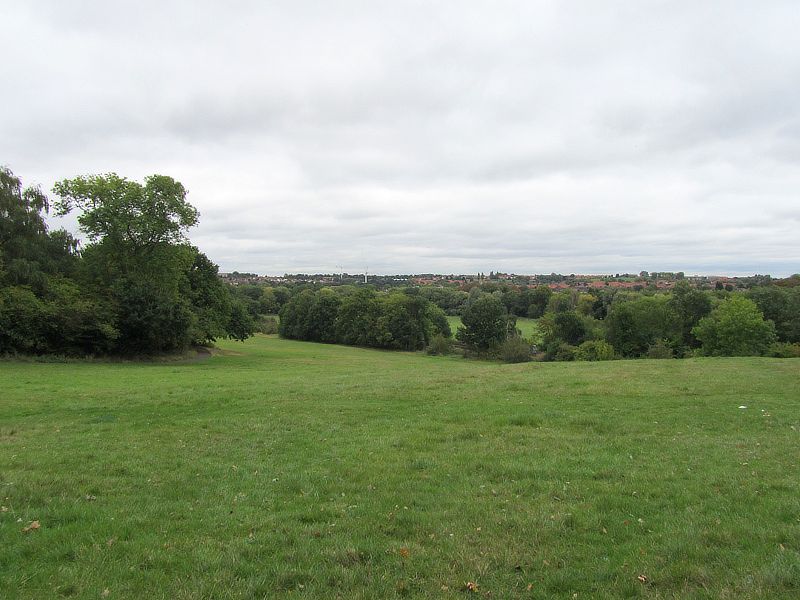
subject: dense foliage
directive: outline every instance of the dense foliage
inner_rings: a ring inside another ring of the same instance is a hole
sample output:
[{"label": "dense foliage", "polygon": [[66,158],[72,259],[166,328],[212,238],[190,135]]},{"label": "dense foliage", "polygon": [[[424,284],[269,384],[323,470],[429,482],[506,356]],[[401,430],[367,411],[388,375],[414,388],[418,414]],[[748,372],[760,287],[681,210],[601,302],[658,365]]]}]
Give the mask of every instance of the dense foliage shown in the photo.
[{"label": "dense foliage", "polygon": [[462,317],[463,327],[458,330],[457,338],[469,347],[480,352],[486,352],[494,350],[500,346],[506,338],[508,330],[506,309],[500,300],[492,295],[484,295],[469,304]]},{"label": "dense foliage", "polygon": [[51,209],[46,195],[36,188],[23,189],[20,179],[4,167],[0,174],[0,353],[64,354],[68,355],[150,353],[182,351],[192,344],[207,343],[221,337],[244,339],[251,334],[253,325],[244,307],[218,278],[217,266],[185,239],[186,230],[197,222],[198,212],[186,200],[186,189],[170,177],[149,176],[143,185],[112,174],[63,180],[54,187],[60,198],[55,207],[59,216],[79,209],[78,224],[90,242],[79,252],[77,241],[64,230],[50,232],[43,216]]},{"label": "dense foliage", "polygon": [[761,312],[753,301],[741,296],[732,296],[711,312],[709,316],[702,319],[692,331],[702,344],[702,350],[704,354],[715,356],[734,356],[763,355],[767,353],[772,343],[776,341],[775,324],[771,321],[765,321]]},{"label": "dense foliage", "polygon": [[[704,355],[760,355],[788,357],[800,355],[800,290],[795,277],[782,280],[764,279],[745,291],[702,290],[683,280],[677,282],[671,290],[600,288],[588,292],[568,289],[555,292],[544,286],[521,289],[514,285],[491,282],[459,288],[435,286],[397,288],[377,292],[372,286],[342,285],[326,288],[310,283],[277,286],[241,285],[234,288],[254,319],[263,322],[278,309],[281,315],[280,333],[286,338],[384,348],[411,349],[425,346],[432,355],[456,350],[467,355],[499,358],[511,363],[527,359],[599,361],[620,358],[679,358]],[[427,309],[425,320],[435,324],[433,330],[448,331],[445,314],[460,316],[461,324],[453,340],[446,345],[440,339],[432,349],[429,325],[421,325],[414,303],[423,302],[440,310]],[[523,339],[514,322],[525,315],[537,315],[535,331]],[[732,332],[749,336],[746,341],[733,343]],[[747,300],[748,311],[730,310]]]},{"label": "dense foliage", "polygon": [[325,288],[315,291],[304,289],[292,297],[280,310],[279,334],[284,338],[402,350],[415,350],[424,349],[435,335],[451,336],[451,331],[443,311],[414,290],[404,292],[378,293],[371,288],[352,289],[347,286],[335,289]]}]

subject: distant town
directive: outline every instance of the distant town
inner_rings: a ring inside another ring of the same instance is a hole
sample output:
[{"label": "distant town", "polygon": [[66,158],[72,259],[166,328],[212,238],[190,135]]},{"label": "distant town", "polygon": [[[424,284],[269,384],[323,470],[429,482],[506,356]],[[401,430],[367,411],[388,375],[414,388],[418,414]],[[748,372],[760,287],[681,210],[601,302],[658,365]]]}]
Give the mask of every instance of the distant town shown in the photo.
[{"label": "distant town", "polygon": [[607,288],[630,289],[635,291],[651,288],[668,291],[679,281],[684,280],[700,289],[744,289],[768,283],[773,279],[770,275],[755,275],[743,277],[704,275],[686,275],[682,272],[647,272],[592,275],[584,274],[547,274],[527,275],[499,272],[468,274],[437,274],[431,273],[386,275],[341,273],[313,274],[285,274],[281,276],[272,276],[234,271],[219,274],[220,278],[231,285],[262,285],[311,284],[328,286],[369,284],[379,289],[409,286],[437,286],[467,289],[481,284],[492,283],[504,284],[521,287],[531,287],[546,286],[553,290],[575,289],[582,292]]}]

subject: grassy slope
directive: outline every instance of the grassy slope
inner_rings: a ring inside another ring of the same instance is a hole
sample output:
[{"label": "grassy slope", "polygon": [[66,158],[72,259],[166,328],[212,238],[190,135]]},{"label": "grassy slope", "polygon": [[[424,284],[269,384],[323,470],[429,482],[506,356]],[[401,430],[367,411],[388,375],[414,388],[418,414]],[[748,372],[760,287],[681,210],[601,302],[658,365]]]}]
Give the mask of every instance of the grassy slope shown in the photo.
[{"label": "grassy slope", "polygon": [[[31,598],[67,596],[98,598],[107,588],[110,598],[273,598],[285,595],[322,598],[461,597],[469,580],[496,598],[521,597],[796,597],[800,588],[800,383],[800,361],[761,359],[713,359],[507,365],[258,338],[243,344],[224,343],[223,347],[240,353],[184,364],[0,364],[0,505],[0,596]],[[39,531],[20,532],[32,519],[41,521]]]}]

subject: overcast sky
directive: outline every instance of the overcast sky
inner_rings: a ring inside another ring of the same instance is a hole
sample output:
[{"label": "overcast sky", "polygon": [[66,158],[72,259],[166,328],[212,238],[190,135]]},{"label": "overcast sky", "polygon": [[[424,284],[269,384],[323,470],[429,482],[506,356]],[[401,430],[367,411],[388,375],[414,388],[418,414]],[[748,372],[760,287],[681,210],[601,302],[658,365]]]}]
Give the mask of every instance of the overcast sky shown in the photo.
[{"label": "overcast sky", "polygon": [[202,218],[189,237],[223,269],[266,273],[339,271],[384,273],[488,271],[589,273],[679,269],[691,273],[791,273],[800,271],[800,8],[798,0],[577,1],[313,1],[149,2],[0,0],[0,159],[28,184],[37,183],[48,189],[60,178],[113,171],[133,179],[160,172],[182,181]]}]

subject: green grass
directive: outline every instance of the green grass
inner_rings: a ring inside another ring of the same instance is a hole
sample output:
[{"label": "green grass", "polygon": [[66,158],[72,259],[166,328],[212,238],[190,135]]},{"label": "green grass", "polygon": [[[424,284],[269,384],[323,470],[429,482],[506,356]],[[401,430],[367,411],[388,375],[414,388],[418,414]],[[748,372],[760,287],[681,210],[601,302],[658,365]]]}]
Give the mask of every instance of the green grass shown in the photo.
[{"label": "green grass", "polygon": [[[798,598],[800,584],[800,361],[753,358],[524,364],[512,365],[293,342],[260,336],[244,344],[224,343],[225,355],[188,363],[0,363],[0,514],[0,598],[389,598],[393,597],[594,598]],[[477,593],[464,591],[466,582],[478,583]],[[35,519],[41,529],[22,532]]]},{"label": "green grass", "polygon": [[[522,333],[523,337],[533,340],[536,343],[540,343],[540,331],[538,325],[537,320],[523,317],[517,317],[516,326]],[[453,335],[462,324],[460,316],[447,316]]]}]

